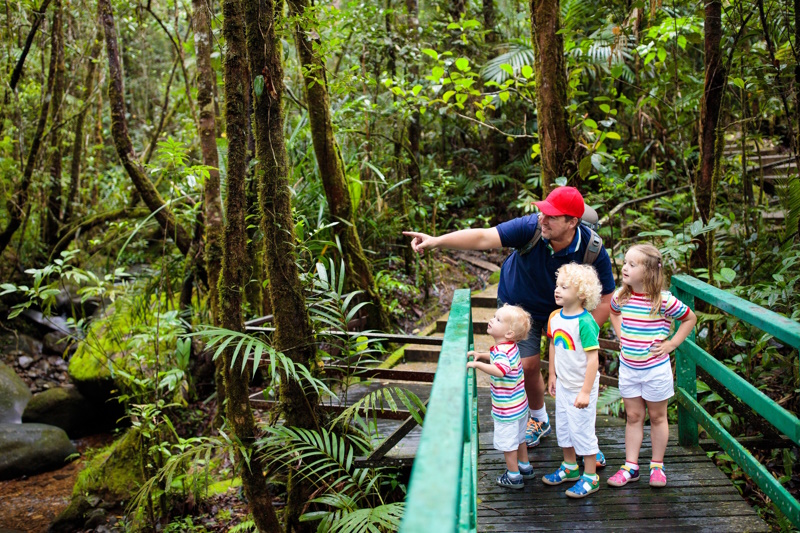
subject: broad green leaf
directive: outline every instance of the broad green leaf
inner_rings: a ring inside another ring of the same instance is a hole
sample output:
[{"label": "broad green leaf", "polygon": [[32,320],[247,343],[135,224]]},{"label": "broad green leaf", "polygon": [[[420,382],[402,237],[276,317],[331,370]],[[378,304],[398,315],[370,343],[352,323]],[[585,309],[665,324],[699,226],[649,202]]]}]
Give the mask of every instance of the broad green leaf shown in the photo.
[{"label": "broad green leaf", "polygon": [[521,69],[521,73],[523,77],[529,79],[533,77],[533,69],[528,65],[523,65]]},{"label": "broad green leaf", "polygon": [[659,48],[657,53],[658,59],[659,61],[664,62],[666,59],[667,53],[665,49],[663,48]]},{"label": "broad green leaf", "polygon": [[465,71],[469,70],[469,61],[467,58],[461,57],[456,60],[455,64],[459,71]]},{"label": "broad green leaf", "polygon": [[435,50],[425,48],[427,49],[422,49],[421,52],[429,56],[435,60],[439,60],[439,55]]},{"label": "broad green leaf", "polygon": [[588,118],[584,120],[584,125],[589,128],[594,130],[598,128],[597,123],[593,120]]},{"label": "broad green leaf", "polygon": [[451,90],[445,92],[442,98],[445,103],[447,103],[450,98],[455,94],[455,91]]},{"label": "broad green leaf", "polygon": [[621,138],[619,134],[615,132],[608,132],[607,131],[606,136],[608,139],[617,140],[621,140]]}]

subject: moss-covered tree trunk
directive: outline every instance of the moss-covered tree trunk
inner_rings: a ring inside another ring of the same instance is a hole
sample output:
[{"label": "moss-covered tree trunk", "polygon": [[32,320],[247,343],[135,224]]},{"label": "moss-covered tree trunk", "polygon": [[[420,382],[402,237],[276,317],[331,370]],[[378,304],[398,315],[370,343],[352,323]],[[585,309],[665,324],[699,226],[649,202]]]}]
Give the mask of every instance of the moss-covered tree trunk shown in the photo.
[{"label": "moss-covered tree trunk", "polygon": [[498,36],[495,27],[496,22],[495,17],[495,11],[494,0],[483,0],[482,7],[482,12],[484,20],[484,28],[486,32],[485,41],[488,43],[493,44],[497,42]]},{"label": "moss-covered tree trunk", "polygon": [[[221,325],[219,309],[219,283],[222,259],[223,217],[218,154],[216,140],[216,114],[214,102],[214,83],[216,75],[212,68],[211,55],[213,44],[211,26],[211,6],[204,0],[192,0],[193,25],[197,72],[197,104],[199,108],[198,126],[203,164],[210,167],[204,190],[204,226],[205,233],[204,254],[209,280],[209,301],[211,321],[215,326]],[[226,398],[223,359],[218,358],[215,367],[215,383],[218,401],[214,422],[215,427],[221,427],[224,408],[222,399]]]},{"label": "moss-covered tree trunk", "polygon": [[[257,167],[256,172],[260,182],[260,199],[266,263],[275,327],[274,346],[294,361],[313,368],[316,355],[312,328],[309,319],[296,260],[287,158],[283,128],[282,96],[284,91],[281,41],[275,33],[282,13],[282,3],[269,0],[253,0],[247,2],[247,35],[250,69],[254,76],[254,86],[263,89],[254,91],[254,118]],[[282,412],[287,425],[304,428],[318,428],[316,413],[318,398],[311,392],[306,393],[300,383],[286,378],[281,384],[280,396]],[[299,516],[308,499],[308,484],[290,474],[287,506],[284,513],[287,530],[302,530],[308,525],[299,523]]]},{"label": "moss-covered tree trunk", "polygon": [[56,0],[54,6],[54,21],[51,31],[52,45],[51,54],[55,54],[55,75],[51,108],[51,124],[53,129],[50,135],[52,149],[50,153],[49,176],[46,210],[42,226],[42,241],[50,248],[54,246],[58,240],[61,221],[62,185],[62,137],[59,125],[62,119],[62,103],[65,90],[66,78],[63,20],[63,9],[61,0]]},{"label": "moss-covered tree trunk", "polygon": [[[225,89],[226,128],[228,143],[226,218],[221,276],[219,283],[219,310],[223,327],[236,331],[244,331],[243,298],[245,275],[247,233],[246,228],[247,201],[246,196],[247,158],[247,136],[248,120],[245,102],[245,91],[249,90],[247,86],[247,65],[244,14],[240,0],[223,0],[223,32],[226,43],[224,71]],[[236,457],[241,472],[244,491],[257,527],[261,532],[278,532],[280,528],[264,476],[264,467],[259,455],[251,452],[255,436],[255,422],[250,405],[248,392],[249,374],[241,371],[241,359],[235,368],[231,368],[233,349],[225,351],[226,413],[234,433],[249,454],[247,462],[241,452]]]},{"label": "moss-covered tree trunk", "polygon": [[[4,230],[0,235],[0,256],[5,251],[13,236],[21,225],[28,206],[29,189],[32,181],[33,173],[39,153],[51,103],[55,76],[55,68],[56,54],[51,53],[48,71],[46,86],[43,90],[43,96],[36,130],[31,140],[31,144],[28,152],[20,183],[14,195],[8,200],[7,205],[9,220]],[[54,15],[54,26],[56,24]],[[46,7],[46,2],[42,8]]]},{"label": "moss-covered tree trunk", "polygon": [[332,219],[339,223],[333,228],[340,242],[348,276],[349,288],[361,290],[371,305],[366,307],[368,328],[383,331],[390,331],[391,325],[387,314],[383,308],[369,263],[365,255],[356,229],[352,204],[343,161],[334,135],[324,62],[314,49],[320,46],[314,13],[310,10],[309,0],[289,0],[290,15],[295,18],[294,34],[303,78],[313,144],[319,169]]},{"label": "moss-covered tree trunk", "polygon": [[113,13],[109,0],[98,0],[98,12],[101,25],[104,30],[109,69],[109,87],[108,92],[112,123],[112,134],[117,153],[125,169],[146,206],[153,212],[156,219],[167,234],[174,239],[175,243],[183,254],[189,254],[192,242],[191,235],[186,229],[177,224],[171,211],[145,173],[143,167],[136,157],[128,131],[124,98],[124,88],[119,57],[119,49]]},{"label": "moss-covered tree trunk", "polygon": [[[88,106],[78,114],[75,125],[69,186],[64,209],[63,223],[71,223],[80,188],[81,167],[83,152],[85,119],[88,112]],[[83,87],[83,102],[88,102],[93,92],[96,67],[102,48],[102,30],[98,27],[96,36],[94,37],[88,60],[85,81]],[[60,238],[64,237],[66,231],[62,228]]]},{"label": "moss-covered tree trunk", "polygon": [[541,159],[543,196],[548,194],[558,177],[577,178],[577,145],[569,125],[566,108],[567,104],[567,83],[565,66],[563,37],[560,33],[560,11],[559,0],[531,0],[531,34],[535,57],[536,99],[538,132],[541,151]]},{"label": "moss-covered tree trunk", "polygon": [[[705,3],[704,41],[705,65],[704,93],[701,105],[701,114],[699,128],[700,163],[695,179],[694,190],[698,213],[705,225],[714,216],[716,186],[719,181],[721,156],[724,145],[723,133],[720,127],[720,120],[725,87],[725,70],[721,49],[722,25],[721,17],[722,7],[720,0],[710,0]],[[705,267],[709,269],[709,276],[713,277],[713,233],[709,232],[701,236],[698,248],[692,255],[691,262],[696,267]]]}]

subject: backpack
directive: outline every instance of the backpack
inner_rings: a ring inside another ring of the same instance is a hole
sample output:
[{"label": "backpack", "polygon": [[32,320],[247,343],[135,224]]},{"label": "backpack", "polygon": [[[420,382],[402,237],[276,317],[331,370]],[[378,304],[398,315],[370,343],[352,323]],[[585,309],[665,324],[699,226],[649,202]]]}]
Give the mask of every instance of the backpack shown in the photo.
[{"label": "backpack", "polygon": [[[592,265],[597,258],[603,246],[603,241],[596,231],[599,227],[598,216],[595,210],[587,205],[583,216],[581,219],[581,225],[588,227],[591,233],[589,243],[585,251],[582,264]],[[530,252],[538,243],[541,239],[541,228],[538,224],[533,237],[525,246],[517,249],[518,255],[524,255]]]}]

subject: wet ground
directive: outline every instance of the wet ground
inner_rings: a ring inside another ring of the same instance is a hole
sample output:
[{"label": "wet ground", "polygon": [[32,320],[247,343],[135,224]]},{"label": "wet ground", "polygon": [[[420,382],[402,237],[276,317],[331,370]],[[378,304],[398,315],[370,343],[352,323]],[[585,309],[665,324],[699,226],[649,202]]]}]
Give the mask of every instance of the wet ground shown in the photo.
[{"label": "wet ground", "polygon": [[[79,459],[58,470],[27,477],[0,482],[0,533],[9,533],[16,532],[35,533],[46,532],[51,522],[66,508],[69,503],[75,481],[83,466],[83,461]],[[87,437],[74,441],[77,449],[82,454],[88,449],[106,445],[112,441],[112,435],[102,434]]]}]

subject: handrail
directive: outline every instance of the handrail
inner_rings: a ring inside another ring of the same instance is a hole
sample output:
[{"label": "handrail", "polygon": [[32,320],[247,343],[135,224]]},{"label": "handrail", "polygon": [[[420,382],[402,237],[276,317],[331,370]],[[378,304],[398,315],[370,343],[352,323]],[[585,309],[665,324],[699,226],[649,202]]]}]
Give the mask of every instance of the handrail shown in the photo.
[{"label": "handrail", "polygon": [[404,515],[400,528],[400,533],[445,532],[475,532],[477,523],[477,458],[478,446],[477,391],[474,370],[466,372],[467,353],[473,346],[470,290],[455,290],[442,348],[410,480]]},{"label": "handrail", "polygon": [[[800,504],[763,465],[759,462],[697,402],[697,368],[698,364],[718,382],[796,443],[800,445],[800,420],[793,414],[779,405],[697,345],[694,332],[676,349],[676,361],[679,440],[682,445],[696,445],[698,441],[698,422],[708,433],[776,505],[795,526],[800,526]],[[675,296],[694,310],[696,297],[757,327],[796,349],[800,349],[800,324],[690,276],[676,274],[672,279],[672,291]]]}]

